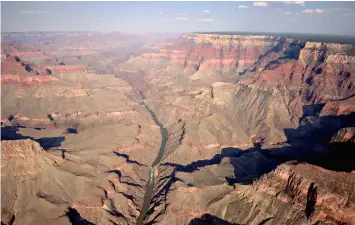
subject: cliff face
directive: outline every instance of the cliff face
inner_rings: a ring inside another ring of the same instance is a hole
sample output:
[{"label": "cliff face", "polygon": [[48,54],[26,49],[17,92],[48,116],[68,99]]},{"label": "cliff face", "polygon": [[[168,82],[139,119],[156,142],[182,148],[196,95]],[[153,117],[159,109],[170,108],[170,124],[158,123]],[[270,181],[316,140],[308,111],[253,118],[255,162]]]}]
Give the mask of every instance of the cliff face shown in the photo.
[{"label": "cliff face", "polygon": [[2,61],[1,68],[2,75],[3,74],[18,74],[27,72],[25,67],[22,64],[20,58],[13,56],[9,57],[8,57]]},{"label": "cliff face", "polygon": [[23,60],[24,59],[17,56],[9,56],[4,59],[1,64],[1,70],[2,74],[7,75],[22,75],[26,76],[41,75],[48,75],[47,70],[29,61]]},{"label": "cliff face", "polygon": [[207,71],[211,69],[237,70],[239,73],[246,69],[250,68],[253,63],[262,55],[274,47],[282,46],[285,43],[291,41],[285,38],[269,36],[253,36],[231,35],[196,34],[194,33],[184,33],[179,40],[175,40],[170,44],[157,45],[160,49],[160,53],[156,54],[146,54],[138,57],[143,58],[154,58],[165,57],[169,59],[173,62],[195,70],[202,70]]},{"label": "cliff face", "polygon": [[[345,173],[330,171],[324,169],[316,166],[305,164],[284,164],[276,169],[271,173],[263,177],[253,184],[257,192],[275,196],[278,201],[290,204],[294,207],[304,211],[306,216],[313,224],[321,221],[327,224],[352,224],[355,219],[355,207],[349,202],[353,202],[355,196],[351,190],[354,188],[354,174]],[[327,177],[326,181],[321,177]]]},{"label": "cliff face", "polygon": [[154,45],[161,53],[149,53],[138,56],[138,58],[144,58],[148,59],[157,58],[167,58],[176,63],[186,66],[192,66],[196,69],[204,68],[209,69],[213,68],[236,69],[239,73],[251,68],[253,64],[262,61],[265,63],[258,64],[254,70],[263,71],[261,70],[270,68],[274,64],[273,60],[290,59],[299,60],[300,66],[305,67],[311,65],[326,63],[333,68],[340,70],[346,71],[355,69],[351,65],[355,60],[355,54],[354,45],[350,44],[325,43],[313,42],[306,42],[284,37],[270,36],[234,35],[206,34],[190,33],[184,33],[180,38],[167,43],[162,43]]},{"label": "cliff face", "polygon": [[[271,195],[275,195],[278,200],[292,205],[304,211],[307,218],[313,223],[322,221],[327,224],[337,224],[341,223],[348,224],[352,224],[355,218],[354,206],[350,202],[354,200],[354,195],[351,190],[354,188],[354,175],[352,174],[329,171],[322,168],[305,164],[288,165],[286,164],[279,167],[274,171],[261,179],[252,186],[256,187],[257,192],[266,193]],[[327,177],[326,181],[321,177]]]}]

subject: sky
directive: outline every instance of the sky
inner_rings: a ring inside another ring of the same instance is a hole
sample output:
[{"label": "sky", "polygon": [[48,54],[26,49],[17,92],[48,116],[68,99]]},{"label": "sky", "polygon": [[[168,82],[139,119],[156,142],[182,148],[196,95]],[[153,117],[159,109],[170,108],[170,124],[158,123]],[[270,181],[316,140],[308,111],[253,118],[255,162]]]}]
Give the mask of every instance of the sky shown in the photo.
[{"label": "sky", "polygon": [[1,32],[38,31],[90,31],[109,32],[118,31],[126,33],[172,32],[176,33],[187,32],[216,32],[220,31],[251,32],[292,33],[355,35],[355,2],[306,2],[302,1],[286,2],[245,2],[237,1],[235,2],[1,2]]}]

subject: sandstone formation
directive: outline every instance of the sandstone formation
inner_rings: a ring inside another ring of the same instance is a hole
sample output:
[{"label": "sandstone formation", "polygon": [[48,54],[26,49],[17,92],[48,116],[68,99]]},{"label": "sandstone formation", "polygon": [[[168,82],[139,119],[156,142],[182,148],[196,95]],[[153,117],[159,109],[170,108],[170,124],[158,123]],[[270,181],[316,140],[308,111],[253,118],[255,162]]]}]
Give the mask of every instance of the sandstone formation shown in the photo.
[{"label": "sandstone formation", "polygon": [[87,68],[86,70],[85,66],[50,66],[46,68],[49,74],[58,74],[75,73],[87,73]]}]

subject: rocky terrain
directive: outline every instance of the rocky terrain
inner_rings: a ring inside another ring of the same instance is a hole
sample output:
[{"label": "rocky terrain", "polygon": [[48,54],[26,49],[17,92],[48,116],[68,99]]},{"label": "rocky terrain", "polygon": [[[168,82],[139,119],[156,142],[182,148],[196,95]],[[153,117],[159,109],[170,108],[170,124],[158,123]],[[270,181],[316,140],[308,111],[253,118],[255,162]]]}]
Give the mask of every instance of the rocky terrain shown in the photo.
[{"label": "rocky terrain", "polygon": [[[7,224],[245,224],[255,225],[294,224],[355,225],[355,169],[354,165],[355,109],[355,44],[325,43],[317,40],[305,41],[286,36],[190,33],[156,42],[138,37],[132,37],[121,34],[77,33],[29,34],[6,35],[2,47],[1,83],[2,101],[2,157],[1,169],[2,201],[2,223]],[[127,53],[117,53],[125,47]]]}]

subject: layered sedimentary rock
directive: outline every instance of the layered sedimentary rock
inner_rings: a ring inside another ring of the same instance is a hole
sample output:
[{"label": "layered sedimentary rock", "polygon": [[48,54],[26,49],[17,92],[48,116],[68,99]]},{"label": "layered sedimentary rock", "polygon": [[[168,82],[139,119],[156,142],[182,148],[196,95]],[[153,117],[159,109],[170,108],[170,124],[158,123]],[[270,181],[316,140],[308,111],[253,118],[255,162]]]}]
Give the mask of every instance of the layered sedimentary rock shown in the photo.
[{"label": "layered sedimentary rock", "polygon": [[8,83],[16,84],[20,84],[24,86],[27,85],[36,85],[47,84],[54,80],[55,80],[55,78],[48,76],[40,76],[36,75],[30,76],[25,76],[15,75],[3,74],[1,77],[1,83],[4,84],[10,84]]},{"label": "layered sedimentary rock", "polygon": [[[28,224],[69,223],[76,219],[82,223],[105,224],[135,224],[141,212],[148,181],[154,183],[152,198],[147,200],[149,208],[144,220],[146,224],[318,224],[326,225],[354,224],[354,182],[353,149],[355,120],[354,95],[354,45],[303,41],[288,37],[252,35],[184,33],[182,37],[148,45],[144,54],[130,54],[122,64],[114,52],[107,50],[117,35],[107,37],[97,34],[65,33],[48,40],[52,45],[41,46],[46,58],[38,64],[47,74],[23,70],[22,62],[35,68],[35,63],[27,63],[20,57],[20,64],[14,57],[7,75],[2,77],[2,109],[2,135],[10,140],[28,138],[35,141],[5,142],[7,149],[4,160],[14,160],[5,164],[2,182],[9,187],[13,185],[21,187],[19,193],[27,189],[40,195],[30,195],[23,202],[33,202],[26,205],[17,205],[15,196],[10,198],[3,208],[2,222],[7,223],[28,221]],[[161,140],[158,127],[153,122],[146,109],[139,104],[139,88],[146,98],[144,102],[155,114],[158,120],[167,131],[168,139],[160,162],[155,166],[152,175],[150,166],[157,157]],[[23,174],[21,163],[18,157],[27,157],[36,174],[30,174],[23,185],[14,174]],[[116,76],[88,73],[86,69],[99,71],[112,70]],[[62,44],[69,40],[76,43],[59,51],[55,41]],[[44,184],[32,184],[29,176],[37,176]],[[50,202],[52,212],[46,214],[49,203],[42,208],[41,201]],[[7,196],[14,196],[15,191],[8,188]],[[70,187],[68,179],[73,180],[75,175],[76,183]],[[29,153],[22,153],[34,148],[40,150]],[[45,150],[35,147],[37,141]],[[44,169],[52,173],[42,176]],[[7,51],[19,49],[6,47]],[[32,50],[22,48],[25,53]]]},{"label": "layered sedimentary rock", "polygon": [[139,92],[125,82],[111,75],[99,75],[87,73],[72,73],[68,76],[58,76],[54,74],[43,76],[26,71],[22,75],[14,74],[2,75],[2,195],[2,222],[8,224],[71,224],[76,222],[92,224],[134,224],[142,206],[149,169],[159,147],[159,128],[154,124],[149,115],[139,104]]},{"label": "layered sedimentary rock", "polygon": [[87,68],[86,70],[85,66],[73,66],[75,65],[70,66],[66,66],[62,65],[64,66],[52,66],[46,67],[46,68],[50,74],[59,74],[76,73],[87,73]]},{"label": "layered sedimentary rock", "polygon": [[207,71],[211,69],[234,70],[241,72],[250,67],[258,58],[260,56],[266,53],[272,48],[290,41],[282,37],[268,36],[253,36],[205,34],[186,33],[182,35],[181,39],[175,40],[170,44],[160,45],[160,53],[148,53],[136,57],[142,60],[156,59],[160,58],[162,59],[166,58],[175,63],[197,70]]},{"label": "layered sedimentary rock", "polygon": [[2,74],[15,74],[22,73],[26,72],[26,68],[21,64],[20,58],[15,56],[10,56],[12,57],[8,57],[2,62],[1,67]]},{"label": "layered sedimentary rock", "polygon": [[[103,76],[87,73],[85,67],[78,67],[84,71],[76,72],[77,66],[69,70],[71,76],[56,76],[62,74],[61,68],[52,71],[59,72],[44,76],[40,75],[34,75],[30,73],[22,75],[2,75],[2,103],[4,107],[2,111],[2,121],[8,120],[7,124],[24,125],[31,127],[69,127],[85,129],[87,127],[103,124],[113,124],[125,121],[129,124],[129,120],[134,121],[138,118],[140,113],[144,110],[139,107],[139,100],[138,93],[133,88],[123,81],[110,75]],[[31,108],[36,104],[35,109]]]},{"label": "layered sedimentary rock", "polygon": [[[305,212],[307,218],[313,223],[322,221],[327,224],[336,224],[341,223],[348,224],[352,224],[355,218],[353,205],[354,193],[351,191],[354,187],[354,173],[349,173],[329,171],[316,166],[305,164],[286,164],[279,167],[274,171],[253,184],[256,188],[258,192],[264,192],[268,194],[274,194],[281,193],[275,196],[281,201],[289,203]],[[327,181],[322,178],[327,176]],[[336,211],[333,209],[339,209]]]},{"label": "layered sedimentary rock", "polygon": [[17,56],[9,56],[4,59],[1,65],[1,71],[3,75],[46,75],[48,74],[46,69],[42,68],[35,64],[28,61],[26,61],[21,58]]}]

